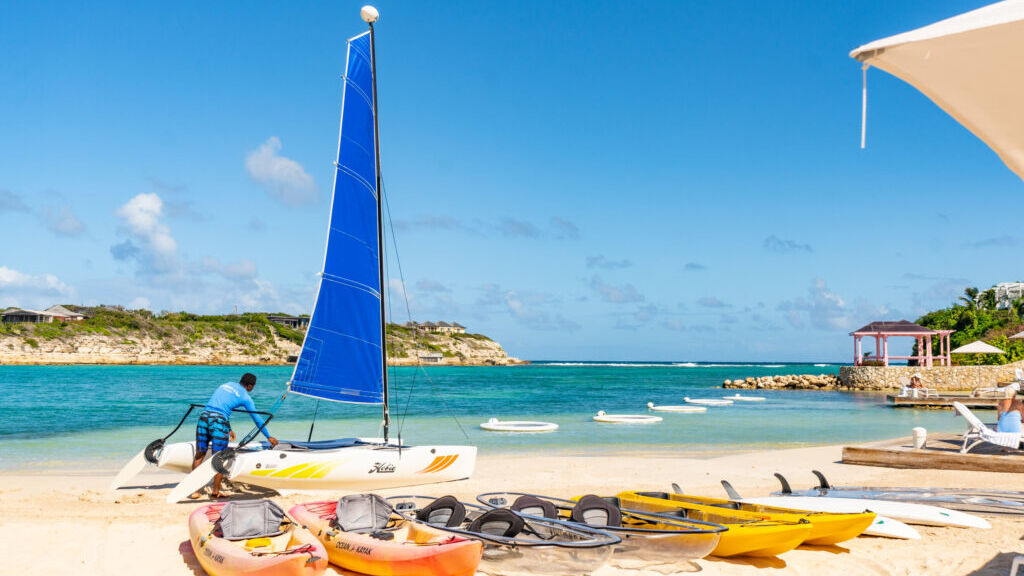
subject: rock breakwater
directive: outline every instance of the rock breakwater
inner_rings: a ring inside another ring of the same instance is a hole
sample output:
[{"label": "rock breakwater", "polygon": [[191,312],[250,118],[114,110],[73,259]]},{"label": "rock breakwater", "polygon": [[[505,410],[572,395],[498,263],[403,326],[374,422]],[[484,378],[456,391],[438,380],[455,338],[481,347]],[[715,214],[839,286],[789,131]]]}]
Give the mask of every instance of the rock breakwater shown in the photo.
[{"label": "rock breakwater", "polygon": [[839,389],[848,387],[842,385],[838,377],[832,374],[800,374],[796,375],[780,375],[756,377],[750,377],[743,379],[726,380],[722,383],[724,388],[745,389]]}]

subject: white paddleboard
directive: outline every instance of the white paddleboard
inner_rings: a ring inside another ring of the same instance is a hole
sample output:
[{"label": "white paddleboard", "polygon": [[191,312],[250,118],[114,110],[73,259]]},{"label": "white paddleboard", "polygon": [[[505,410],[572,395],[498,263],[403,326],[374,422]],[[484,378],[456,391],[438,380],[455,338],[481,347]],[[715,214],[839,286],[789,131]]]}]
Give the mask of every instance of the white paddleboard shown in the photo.
[{"label": "white paddleboard", "polygon": [[869,499],[793,496],[773,496],[767,497],[744,499],[743,501],[757,504],[820,512],[847,513],[855,513],[870,511],[880,515],[911,524],[990,529],[991,525],[983,518],[962,512],[934,506],[909,503]]},{"label": "white paddleboard", "polygon": [[764,401],[767,399],[765,397],[755,396],[742,396],[738,394],[735,395],[722,397],[727,400],[749,402],[757,402]]},{"label": "white paddleboard", "polygon": [[861,534],[870,536],[885,537],[899,539],[920,539],[921,537],[917,530],[903,522],[886,517],[877,515],[874,523]]},{"label": "white paddleboard", "polygon": [[480,428],[487,431],[502,432],[532,433],[551,432],[558,429],[558,425],[554,423],[535,421],[501,421],[495,418],[491,418],[486,422],[480,424]]},{"label": "white paddleboard", "polygon": [[685,403],[708,406],[724,406],[733,404],[733,400],[719,399],[702,399],[685,397],[684,399]]},{"label": "white paddleboard", "polygon": [[144,469],[147,463],[145,456],[145,449],[143,449],[130,460],[122,469],[111,483],[109,490],[114,491],[120,488]]},{"label": "white paddleboard", "polygon": [[663,421],[660,416],[644,415],[618,414],[607,414],[603,411],[599,411],[593,418],[594,421],[602,423],[629,424],[651,424]]},{"label": "white paddleboard", "polygon": [[653,402],[648,402],[647,406],[649,410],[663,412],[686,413],[704,413],[708,409],[704,406],[672,405],[654,405]]}]

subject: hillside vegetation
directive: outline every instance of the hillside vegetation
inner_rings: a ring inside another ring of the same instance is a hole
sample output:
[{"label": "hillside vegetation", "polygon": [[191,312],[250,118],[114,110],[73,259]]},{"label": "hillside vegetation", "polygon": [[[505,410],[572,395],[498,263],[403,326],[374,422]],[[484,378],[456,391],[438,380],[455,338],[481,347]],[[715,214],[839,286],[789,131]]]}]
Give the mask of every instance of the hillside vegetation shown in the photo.
[{"label": "hillside vegetation", "polygon": [[[956,331],[950,336],[953,349],[979,339],[1007,352],[1004,354],[952,354],[952,363],[956,365],[1003,364],[1024,359],[1024,341],[1008,339],[1013,335],[1024,330],[1024,299],[1016,300],[1008,309],[997,309],[994,289],[980,291],[976,288],[967,288],[957,302],[947,308],[931,312],[918,319],[916,323],[934,329],[951,329]],[[937,355],[939,351],[939,344],[936,339],[933,343],[933,353]],[[913,354],[917,353],[916,343]]]},{"label": "hillside vegetation", "polygon": [[[128,310],[118,307],[67,307],[88,316],[83,321],[42,323],[0,323],[0,363],[85,363],[108,364],[139,363],[212,364],[282,364],[299,353],[305,332],[267,320],[276,314],[256,313],[221,315],[201,315],[184,312],[154,314],[148,310]],[[393,364],[416,364],[424,355],[441,354],[434,364],[507,364],[520,362],[507,355],[498,343],[481,334],[432,334],[389,323],[387,330],[389,361]]]}]

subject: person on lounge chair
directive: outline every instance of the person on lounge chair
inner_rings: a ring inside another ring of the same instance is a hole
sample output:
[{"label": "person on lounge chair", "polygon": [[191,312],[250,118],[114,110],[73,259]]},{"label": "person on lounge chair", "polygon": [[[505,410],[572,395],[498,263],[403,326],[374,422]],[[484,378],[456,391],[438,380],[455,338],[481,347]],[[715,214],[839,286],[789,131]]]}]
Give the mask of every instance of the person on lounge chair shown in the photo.
[{"label": "person on lounge chair", "polygon": [[1007,411],[1003,412],[1000,416],[997,425],[997,432],[1022,432],[1022,412],[1024,412],[1024,401],[1014,398],[1011,401]]},{"label": "person on lounge chair", "polygon": [[[215,453],[228,447],[229,440],[233,440],[235,435],[230,426],[230,417],[232,410],[239,408],[249,412],[254,423],[267,438],[272,447],[277,445],[278,441],[271,436],[262,417],[255,413],[256,408],[250,394],[256,385],[256,375],[246,372],[238,383],[230,382],[220,385],[213,394],[200,415],[196,431],[196,452],[192,468],[196,469],[205,459],[208,449]],[[217,474],[214,478],[211,496],[218,499],[221,495],[220,489],[223,478],[221,474]],[[190,497],[195,500],[202,495],[198,491]]]},{"label": "person on lounge chair", "polygon": [[1011,406],[1017,397],[1017,393],[1020,392],[1020,384],[1016,382],[1000,388],[995,388],[1003,395],[995,405],[995,419],[1001,419],[1003,414],[1012,410]]}]

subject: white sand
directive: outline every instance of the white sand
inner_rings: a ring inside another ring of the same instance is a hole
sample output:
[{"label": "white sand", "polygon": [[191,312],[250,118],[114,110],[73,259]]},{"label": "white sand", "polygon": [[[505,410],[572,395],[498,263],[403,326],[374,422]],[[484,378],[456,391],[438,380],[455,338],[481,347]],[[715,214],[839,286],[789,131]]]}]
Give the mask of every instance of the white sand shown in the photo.
[{"label": "white sand", "polygon": [[[150,470],[138,477],[134,487],[110,493],[105,490],[116,470],[90,473],[0,474],[0,574],[153,575],[202,575],[188,544],[187,516],[198,504],[167,505],[163,499],[180,475]],[[719,479],[728,479],[743,495],[764,495],[778,487],[771,473],[781,471],[797,487],[813,486],[812,468],[820,470],[838,484],[974,487],[994,486],[1024,489],[1019,475],[997,473],[873,468],[838,464],[842,448],[831,446],[740,454],[700,460],[659,456],[485,456],[480,459],[475,476],[469,481],[381,492],[438,495],[450,493],[471,501],[477,493],[499,490],[524,491],[565,497],[590,492],[608,495],[626,489],[665,489],[674,481],[693,493],[722,496]],[[1024,519],[994,517],[992,531],[920,527],[921,542],[864,537],[832,547],[811,549],[805,546],[772,559],[703,559],[693,565],[647,566],[634,570],[602,568],[598,575],[648,575],[701,570],[703,574],[797,574],[1006,575],[1014,555],[1024,552]],[[287,506],[319,496],[295,495],[276,499]]]}]

